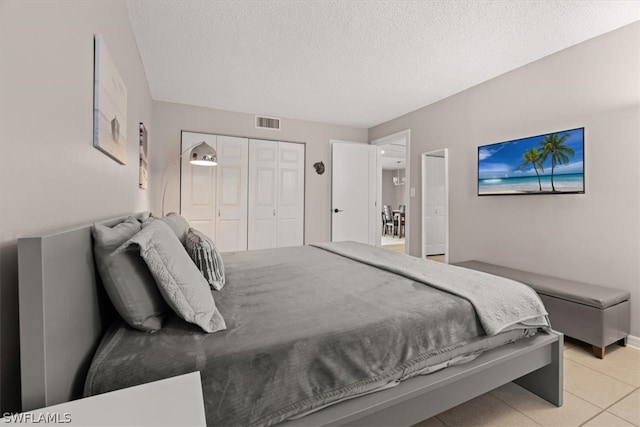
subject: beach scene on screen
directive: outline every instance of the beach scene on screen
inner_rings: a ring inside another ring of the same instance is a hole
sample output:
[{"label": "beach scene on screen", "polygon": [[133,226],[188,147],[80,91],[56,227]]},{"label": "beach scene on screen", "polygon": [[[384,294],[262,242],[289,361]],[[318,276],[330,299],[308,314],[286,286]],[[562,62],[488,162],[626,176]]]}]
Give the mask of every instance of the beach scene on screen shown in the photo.
[{"label": "beach scene on screen", "polygon": [[584,193],[584,128],[570,130],[552,133],[478,147],[478,195],[505,194]]}]

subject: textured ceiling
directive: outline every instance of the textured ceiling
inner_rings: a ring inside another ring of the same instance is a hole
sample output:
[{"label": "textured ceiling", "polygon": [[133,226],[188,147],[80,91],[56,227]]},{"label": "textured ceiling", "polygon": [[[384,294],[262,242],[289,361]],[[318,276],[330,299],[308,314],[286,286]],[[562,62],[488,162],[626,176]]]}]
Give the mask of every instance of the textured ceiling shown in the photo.
[{"label": "textured ceiling", "polygon": [[127,0],[128,11],[153,98],[157,100],[196,105],[232,111],[308,120],[367,128],[392,119],[565,48],[640,19],[640,1],[280,1],[183,1]]}]

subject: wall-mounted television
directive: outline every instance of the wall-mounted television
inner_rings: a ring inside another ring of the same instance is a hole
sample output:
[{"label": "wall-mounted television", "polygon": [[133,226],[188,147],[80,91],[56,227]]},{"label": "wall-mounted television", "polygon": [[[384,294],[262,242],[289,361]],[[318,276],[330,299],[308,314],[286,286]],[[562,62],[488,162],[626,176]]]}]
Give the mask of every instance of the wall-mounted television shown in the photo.
[{"label": "wall-mounted television", "polygon": [[515,195],[585,193],[584,170],[584,127],[562,131],[503,142],[478,147],[478,195]]}]

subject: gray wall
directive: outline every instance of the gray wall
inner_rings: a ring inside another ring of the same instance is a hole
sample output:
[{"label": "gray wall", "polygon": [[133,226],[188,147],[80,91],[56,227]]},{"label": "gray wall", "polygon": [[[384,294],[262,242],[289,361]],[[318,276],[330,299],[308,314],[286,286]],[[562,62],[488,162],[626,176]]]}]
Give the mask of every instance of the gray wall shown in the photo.
[{"label": "gray wall", "polygon": [[[130,212],[149,209],[149,192],[138,189],[138,123],[143,122],[149,128],[151,148],[156,135],[152,122],[152,103],[145,75],[131,29],[124,2],[97,2],[3,1],[0,7],[0,111],[1,117],[0,148],[0,412],[20,410],[19,365],[18,293],[16,238]],[[93,67],[93,33],[101,34],[128,88],[127,166],[120,165],[92,146]]]},{"label": "gray wall", "polygon": [[[411,254],[420,256],[421,218],[420,153],[441,148],[450,148],[450,258],[451,262],[474,259],[627,290],[632,294],[632,336],[640,335],[640,24],[636,23],[565,50],[479,85],[449,98],[370,129],[369,141],[411,128],[411,186],[416,188],[416,197],[411,199],[411,217],[416,219],[411,226]],[[479,198],[476,194],[477,164],[477,147],[481,145],[585,126],[586,195],[495,196]]]},{"label": "gray wall", "polygon": [[[331,204],[331,180],[330,139],[344,140],[367,143],[368,130],[363,129],[290,119],[282,119],[280,131],[255,129],[255,115],[163,102],[154,102],[154,122],[153,137],[150,141],[150,165],[154,177],[151,183],[153,212],[159,213],[161,208],[162,183],[173,162],[179,155],[181,130],[297,142],[306,142],[305,211],[305,243],[325,242],[330,240]],[[171,175],[165,205],[165,212],[179,211],[179,168],[175,167]],[[317,175],[312,165],[319,161],[323,161],[326,169],[324,175]]]},{"label": "gray wall", "polygon": [[[394,185],[393,178],[397,176],[397,171],[393,170],[382,170],[382,188],[381,190],[382,204],[390,205],[394,209],[398,209],[399,205],[404,204],[404,197],[405,185]],[[400,169],[400,178],[404,177],[405,169]]]}]

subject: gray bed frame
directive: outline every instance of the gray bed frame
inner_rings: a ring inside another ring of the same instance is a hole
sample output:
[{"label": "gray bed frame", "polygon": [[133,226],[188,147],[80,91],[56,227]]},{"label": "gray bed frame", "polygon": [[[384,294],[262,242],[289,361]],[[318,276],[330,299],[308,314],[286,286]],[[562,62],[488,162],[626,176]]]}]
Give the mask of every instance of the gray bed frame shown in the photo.
[{"label": "gray bed frame", "polygon": [[[90,224],[77,228],[18,240],[22,407],[23,411],[54,405],[81,397],[85,376],[96,348],[113,315],[113,309],[102,289],[94,265]],[[288,426],[303,425],[354,425],[371,426],[412,425],[511,381],[515,382],[557,406],[561,406],[563,399],[563,334],[551,330],[486,352],[472,362],[448,368],[429,375],[412,378],[393,388],[348,400],[318,411],[300,419],[283,423]],[[122,217],[98,222],[112,226],[126,218]]]}]

